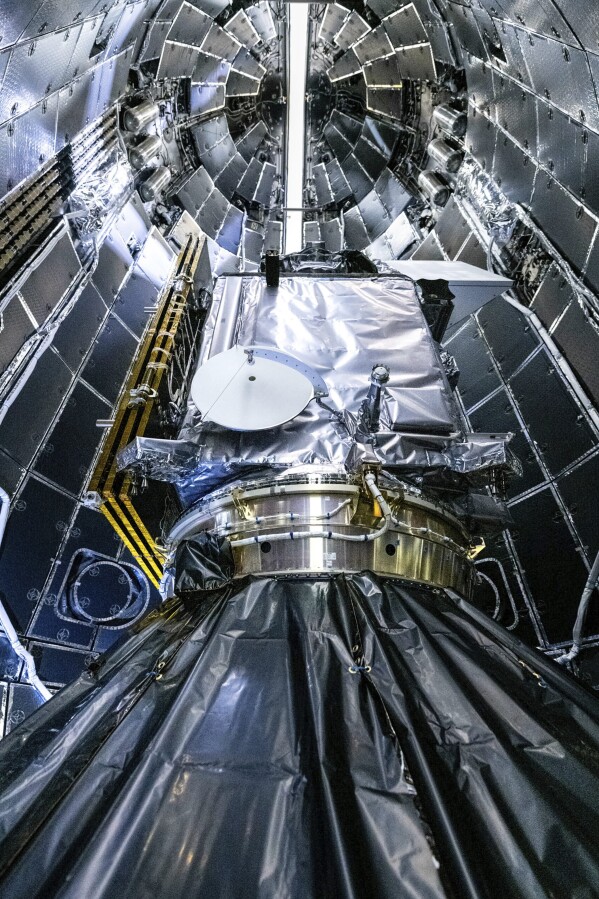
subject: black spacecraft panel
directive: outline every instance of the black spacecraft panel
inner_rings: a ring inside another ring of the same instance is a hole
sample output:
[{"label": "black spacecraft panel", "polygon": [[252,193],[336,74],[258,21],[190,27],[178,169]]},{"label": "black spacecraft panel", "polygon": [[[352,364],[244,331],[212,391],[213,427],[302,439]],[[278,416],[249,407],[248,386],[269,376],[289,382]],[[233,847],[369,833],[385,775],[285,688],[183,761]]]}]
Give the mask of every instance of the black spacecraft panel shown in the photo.
[{"label": "black spacecraft panel", "polygon": [[[514,521],[514,526],[511,531],[517,553],[526,573],[526,578],[542,620],[542,625],[550,644],[568,641],[571,636],[580,596],[589,575],[563,516],[563,512],[551,490],[547,488],[509,507]],[[593,621],[589,617],[587,633],[593,633],[597,613],[593,611]]]},{"label": "black spacecraft panel", "polygon": [[93,283],[89,283],[84,289],[76,301],[75,305],[58,327],[53,340],[53,345],[70,368],[74,372],[79,368],[107,313],[107,308]]},{"label": "black spacecraft panel", "polygon": [[333,195],[324,163],[320,163],[313,166],[312,173],[313,184],[317,201],[320,206],[324,206],[330,204],[333,200]]},{"label": "black spacecraft panel", "polygon": [[580,272],[583,268],[596,227],[596,222],[582,205],[566,191],[550,176],[540,172],[535,184],[532,202],[532,215],[536,222],[558,247],[572,265]]},{"label": "black spacecraft panel", "polygon": [[230,204],[224,195],[215,187],[200,209],[197,219],[198,223],[204,232],[211,238],[216,239],[219,231],[225,219]]},{"label": "black spacecraft panel", "polygon": [[334,38],[334,42],[339,49],[346,50],[369,31],[369,26],[356,10],[352,10],[350,14],[345,20]]},{"label": "black spacecraft panel", "polygon": [[[544,104],[539,104],[539,161],[550,170],[558,181],[578,196],[583,192],[586,200],[586,158],[589,150],[588,143],[589,133],[580,122],[576,122],[563,113]],[[589,181],[597,180],[591,177]]]},{"label": "black spacecraft panel", "polygon": [[225,84],[192,84],[190,94],[190,104],[189,109],[190,115],[202,115],[208,112],[218,110],[223,108],[225,104]]},{"label": "black spacecraft panel", "polygon": [[592,431],[555,371],[555,363],[542,351],[532,358],[511,380],[511,385],[531,435],[539,447],[551,474],[556,475],[565,467],[593,448],[595,441]]},{"label": "black spacecraft panel", "polygon": [[98,256],[98,262],[92,276],[92,280],[105,302],[109,305],[114,301],[133,261],[131,254],[120,234],[113,230],[101,246]]},{"label": "black spacecraft panel", "polygon": [[470,228],[453,196],[451,196],[440,216],[435,228],[437,238],[449,259],[454,259],[470,233]]},{"label": "black spacecraft panel", "polygon": [[528,356],[538,348],[539,344],[531,325],[525,316],[512,306],[502,297],[497,297],[481,309],[477,317],[481,327],[504,377],[509,378]]},{"label": "black spacecraft panel", "polygon": [[20,633],[25,633],[31,616],[40,597],[75,507],[75,500],[33,477],[29,477],[15,505],[10,524],[5,534],[2,554],[0,558],[0,581],[4,601]]},{"label": "black spacecraft panel", "polygon": [[563,353],[580,380],[590,398],[594,401],[595,405],[599,405],[599,335],[595,329],[589,322],[579,302],[574,299],[552,334],[553,339]]},{"label": "black spacecraft panel", "polygon": [[473,233],[469,235],[466,241],[462,246],[455,259],[473,265],[480,268],[485,269],[487,265],[487,255],[486,250],[482,245],[478,237]]},{"label": "black spacecraft panel", "polygon": [[568,306],[574,295],[571,287],[566,279],[561,274],[556,264],[551,264],[534,296],[531,306],[547,329],[550,328],[554,321]]},{"label": "black spacecraft panel", "polygon": [[401,93],[395,89],[378,88],[367,88],[367,105],[369,110],[393,118],[397,117],[401,113],[402,105],[402,100]]},{"label": "black spacecraft panel", "polygon": [[68,233],[64,233],[50,251],[33,270],[21,288],[21,293],[30,311],[38,323],[42,324],[64,296],[71,285],[80,269],[80,263]]},{"label": "black spacecraft panel", "polygon": [[420,81],[435,81],[437,77],[436,67],[430,44],[421,44],[411,47],[403,47],[396,51],[396,55],[397,61],[402,78]]},{"label": "black spacecraft panel", "polygon": [[348,8],[336,3],[330,3],[325,6],[325,10],[318,34],[318,39],[332,44],[334,37],[339,31],[349,13]]},{"label": "black spacecraft panel", "polygon": [[254,3],[246,9],[246,13],[260,37],[266,44],[276,39],[276,30],[270,5],[266,0],[262,0],[262,2]]},{"label": "black spacecraft panel", "polygon": [[369,242],[372,242],[384,233],[390,225],[392,220],[389,216],[376,191],[372,190],[363,199],[358,205],[359,211],[368,235]]},{"label": "black spacecraft panel", "polygon": [[[383,154],[373,146],[366,137],[360,136],[354,148],[353,154],[362,168],[367,174],[373,183],[385,169],[387,160]],[[350,155],[349,159],[353,158]]]},{"label": "black spacecraft panel", "polygon": [[9,407],[0,425],[0,446],[20,464],[27,467],[41,444],[67,392],[71,379],[71,372],[56,352],[48,348],[37,361],[25,384]]},{"label": "black spacecraft panel", "polygon": [[494,102],[497,122],[504,130],[508,132],[512,139],[529,152],[533,157],[537,155],[537,146],[540,120],[544,115],[548,120],[547,113],[550,108],[538,102],[534,94],[523,89],[519,82],[503,74],[494,78]]},{"label": "black spacecraft panel", "polygon": [[213,189],[214,185],[206,169],[201,166],[185,181],[177,191],[175,195],[184,208],[195,219],[201,207]]},{"label": "black spacecraft panel", "polygon": [[126,282],[120,290],[112,311],[138,336],[140,337],[148,323],[150,315],[144,308],[150,308],[155,305],[158,294],[158,288],[147,279],[137,266],[135,266]]},{"label": "black spacecraft panel", "polygon": [[416,249],[410,258],[417,260],[435,260],[442,261],[446,258],[444,255],[435,230],[433,229]]},{"label": "black spacecraft panel", "polygon": [[0,450],[0,482],[11,497],[14,494],[25,473],[25,469],[18,465],[15,460],[2,450]]},{"label": "black spacecraft panel", "polygon": [[356,249],[364,249],[370,242],[369,236],[358,206],[354,206],[344,214],[344,232],[346,243]]},{"label": "black spacecraft panel", "polygon": [[183,3],[173,22],[168,34],[169,41],[200,47],[212,24],[211,18],[200,10],[189,4]]},{"label": "black spacecraft panel", "polygon": [[597,501],[599,494],[599,453],[578,466],[558,480],[558,489],[566,504],[582,543],[586,548],[587,556],[592,559],[599,550],[599,513]]},{"label": "black spacecraft panel", "polygon": [[235,154],[220,174],[215,180],[216,186],[222,191],[225,196],[231,197],[246,172],[248,165],[239,152],[235,152]]},{"label": "black spacecraft panel", "polygon": [[399,129],[395,126],[375,119],[370,116],[366,116],[362,128],[362,136],[369,140],[371,144],[377,147],[378,151],[382,154],[389,160],[392,154],[398,139]]},{"label": "black spacecraft panel", "polygon": [[339,202],[351,196],[352,190],[339,163],[338,158],[334,157],[330,162],[326,164],[326,171],[333,196],[334,202]]},{"label": "black spacecraft panel", "polygon": [[254,26],[243,9],[239,9],[225,24],[225,30],[229,32],[245,47],[252,49],[261,39]]},{"label": "black spacecraft panel", "polygon": [[353,146],[353,142],[351,142],[343,135],[340,132],[330,120],[324,127],[323,132],[325,138],[336,159],[341,162],[350,154]]},{"label": "black spacecraft panel", "polygon": [[427,32],[413,4],[409,4],[385,18],[382,23],[389,37],[394,48],[402,47],[421,43],[428,41]]},{"label": "black spacecraft panel", "polygon": [[267,128],[264,122],[260,120],[249,129],[237,143],[237,149],[243,157],[245,161],[249,163],[262,143],[268,132]]},{"label": "black spacecraft panel", "polygon": [[136,339],[120,321],[110,314],[99,335],[95,340],[93,349],[82,373],[83,378],[95,389],[112,404],[116,401],[137,345]]},{"label": "black spacecraft panel", "polygon": [[4,307],[0,316],[2,327],[0,334],[0,372],[5,370],[27,339],[33,334],[36,329],[21,302],[19,297],[16,293]]},{"label": "black spacecraft panel", "polygon": [[501,382],[488,353],[482,336],[477,327],[475,320],[471,319],[447,344],[449,351],[456,359],[460,370],[459,389],[462,399],[467,410],[473,407],[500,386]]},{"label": "black spacecraft panel", "polygon": [[176,78],[184,76],[190,77],[194,71],[199,53],[197,48],[190,46],[172,42],[168,40],[164,44],[161,55],[157,75],[157,79]]},{"label": "black spacecraft panel", "polygon": [[379,25],[366,34],[365,37],[356,44],[353,49],[358,59],[362,65],[384,56],[390,55],[393,51],[393,49],[383,25]]},{"label": "black spacecraft panel", "polygon": [[200,159],[213,180],[223,171],[236,154],[235,144],[228,133],[222,139],[200,153]]},{"label": "black spacecraft panel", "polygon": [[528,437],[524,432],[506,389],[501,389],[469,414],[468,418],[473,429],[483,433],[492,433],[496,431],[502,433],[510,433],[514,434],[509,446],[522,466],[522,476],[513,478],[508,485],[507,496],[511,499],[532,489],[545,481],[545,476],[540,467]]},{"label": "black spacecraft panel", "polygon": [[[84,384],[79,381],[75,386],[43,446],[42,451],[35,464],[35,470],[49,480],[76,495],[80,493],[97,448],[100,432],[96,425],[98,419],[110,417],[111,408],[110,404],[101,399]],[[77,439],[73,440],[73,434],[77,434]]]},{"label": "black spacecraft panel", "polygon": [[191,76],[192,83],[211,84],[224,84],[230,71],[230,64],[210,54],[200,52],[197,58],[195,67]]},{"label": "black spacecraft panel", "polygon": [[486,118],[477,108],[471,105],[469,109],[467,130],[465,141],[467,148],[487,173],[492,171],[497,131],[491,120]]},{"label": "black spacecraft panel", "polygon": [[402,83],[402,76],[395,52],[388,56],[377,59],[364,66],[364,76],[367,86],[371,88],[376,87],[400,87]]},{"label": "black spacecraft panel", "polygon": [[226,92],[228,97],[256,96],[260,88],[260,82],[253,78],[243,73],[237,71],[231,70],[227,81]]},{"label": "black spacecraft panel", "polygon": [[202,50],[219,58],[232,62],[240,49],[240,45],[238,41],[215,22],[214,21],[202,45]]},{"label": "black spacecraft panel", "polygon": [[526,64],[530,73],[535,93],[548,98],[550,102],[572,117],[579,117],[581,109],[584,110],[587,124],[595,130],[599,129],[599,110],[586,52],[578,47],[569,46],[566,54],[562,43],[552,38],[535,35],[534,41],[526,43]]},{"label": "black spacecraft panel", "polygon": [[[347,181],[350,186],[356,202],[358,203],[369,193],[373,186],[374,179],[368,174],[360,164],[353,152],[340,164]],[[354,246],[350,242],[349,246]]]}]

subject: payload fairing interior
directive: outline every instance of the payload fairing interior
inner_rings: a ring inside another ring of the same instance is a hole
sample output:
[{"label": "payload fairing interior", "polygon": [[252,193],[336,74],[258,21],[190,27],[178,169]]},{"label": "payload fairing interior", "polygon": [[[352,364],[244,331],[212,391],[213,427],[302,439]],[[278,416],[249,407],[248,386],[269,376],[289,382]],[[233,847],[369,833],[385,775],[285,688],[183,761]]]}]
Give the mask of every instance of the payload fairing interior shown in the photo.
[{"label": "payload fairing interior", "polygon": [[590,897],[599,895],[599,595],[599,5],[593,0],[355,0],[314,4],[295,0],[0,0],[0,894],[13,897],[259,897]]}]

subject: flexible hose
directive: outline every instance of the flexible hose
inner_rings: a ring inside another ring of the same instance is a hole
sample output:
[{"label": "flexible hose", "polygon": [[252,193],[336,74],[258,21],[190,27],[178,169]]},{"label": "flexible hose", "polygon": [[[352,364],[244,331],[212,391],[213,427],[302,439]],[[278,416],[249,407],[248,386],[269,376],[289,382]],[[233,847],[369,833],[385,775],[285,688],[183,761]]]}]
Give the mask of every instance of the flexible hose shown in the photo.
[{"label": "flexible hose", "polygon": [[582,632],[586,618],[588,608],[592,594],[599,581],[599,550],[590,572],[581,597],[573,630],[573,644],[569,652],[564,654],[556,659],[558,664],[566,664],[576,658],[580,652],[582,640]]},{"label": "flexible hose", "polygon": [[349,535],[327,530],[318,531],[284,532],[272,534],[266,534],[230,541],[233,548],[268,542],[277,542],[291,540],[314,539],[312,538],[339,540],[350,542],[371,542],[379,538],[388,530],[391,523],[391,510],[376,483],[375,474],[367,473],[364,480],[373,498],[379,505],[384,517],[384,524],[377,530],[361,535]]}]

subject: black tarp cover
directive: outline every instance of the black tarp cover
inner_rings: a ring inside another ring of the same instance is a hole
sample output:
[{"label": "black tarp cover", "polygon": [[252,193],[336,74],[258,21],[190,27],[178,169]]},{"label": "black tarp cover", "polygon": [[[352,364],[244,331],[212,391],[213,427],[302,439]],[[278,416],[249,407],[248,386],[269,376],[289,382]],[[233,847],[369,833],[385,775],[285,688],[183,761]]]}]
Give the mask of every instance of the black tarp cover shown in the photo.
[{"label": "black tarp cover", "polygon": [[101,661],[100,666],[60,692],[0,745],[0,896],[15,899],[70,897],[74,899],[166,899],[212,897],[274,899],[423,897],[589,897],[599,895],[599,734],[597,701],[559,670],[460,600],[435,590],[364,573],[319,580],[303,578],[247,580],[173,601]]}]

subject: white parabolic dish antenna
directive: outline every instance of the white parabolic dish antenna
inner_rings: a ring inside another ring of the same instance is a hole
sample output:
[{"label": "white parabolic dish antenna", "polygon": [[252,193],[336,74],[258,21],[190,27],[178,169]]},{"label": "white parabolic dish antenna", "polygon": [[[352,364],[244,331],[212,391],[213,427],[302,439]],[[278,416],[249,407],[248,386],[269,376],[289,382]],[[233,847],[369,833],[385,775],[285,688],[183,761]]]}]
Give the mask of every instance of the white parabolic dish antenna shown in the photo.
[{"label": "white parabolic dish antenna", "polygon": [[310,368],[293,357],[270,348],[236,346],[212,357],[197,370],[191,385],[191,398],[205,420],[209,420],[229,429],[241,431],[262,430],[278,426],[297,416],[306,406],[315,394],[323,395],[322,390],[315,389],[315,377],[327,392],[323,381]]}]

